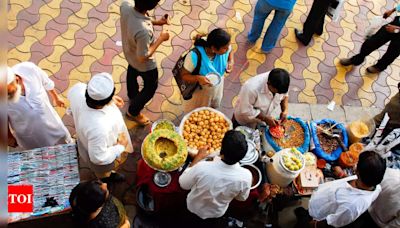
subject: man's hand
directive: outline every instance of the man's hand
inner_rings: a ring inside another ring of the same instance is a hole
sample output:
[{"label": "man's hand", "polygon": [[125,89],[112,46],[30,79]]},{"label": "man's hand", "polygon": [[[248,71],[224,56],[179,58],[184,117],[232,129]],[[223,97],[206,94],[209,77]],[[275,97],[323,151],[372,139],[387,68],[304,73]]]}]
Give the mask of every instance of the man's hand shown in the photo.
[{"label": "man's hand", "polygon": [[54,90],[56,89],[53,89],[48,91],[50,96],[51,96],[53,103],[53,105],[60,107],[65,107],[65,103],[63,98]]},{"label": "man's hand", "polygon": [[160,33],[159,40],[160,38],[162,42],[169,40],[169,38],[170,36],[168,31],[166,30],[164,30]]},{"label": "man's hand", "polygon": [[170,24],[169,19],[168,21],[169,16],[170,15],[166,14],[157,22],[159,22],[158,25],[163,25],[168,24],[169,25]]},{"label": "man's hand", "polygon": [[269,184],[267,183],[263,185],[262,191],[259,197],[259,201],[262,202],[266,201],[270,202],[273,198],[275,198],[278,193],[279,193],[280,187],[276,185],[272,184]]},{"label": "man's hand", "polygon": [[203,85],[207,85],[211,86],[212,85],[208,78],[207,78],[204,76],[197,76],[197,80],[200,85],[205,86]]},{"label": "man's hand", "polygon": [[195,155],[195,159],[202,160],[208,156],[209,155],[208,148],[209,150],[208,146],[204,146],[206,147],[201,147],[198,152],[196,156]]},{"label": "man's hand", "polygon": [[270,116],[266,116],[264,119],[264,120],[269,127],[274,127],[278,125],[279,125],[279,121],[274,118]]},{"label": "man's hand", "polygon": [[118,106],[116,107],[122,108],[124,105],[124,100],[120,97],[116,95],[113,97],[113,99],[114,103]]},{"label": "man's hand", "polygon": [[58,107],[65,107],[65,102],[63,98],[58,95],[53,98],[55,98],[54,101],[54,105]]},{"label": "man's hand", "polygon": [[117,140],[117,144],[119,144],[125,147],[125,149],[128,145],[128,141],[127,137],[125,133],[120,133],[118,138]]},{"label": "man's hand", "polygon": [[161,26],[167,24],[169,25],[170,24],[169,19],[168,21],[169,15],[167,14],[165,14],[161,19],[152,21],[153,26],[154,25]]},{"label": "man's hand", "polygon": [[[385,26],[386,31],[390,33],[398,33],[398,32],[400,28],[399,26],[396,26],[394,25],[389,24]],[[395,31],[396,30],[398,31]]]},{"label": "man's hand", "polygon": [[18,144],[14,136],[13,135],[9,135],[8,138],[8,146],[11,147],[15,148],[19,145]]},{"label": "man's hand", "polygon": [[209,154],[208,150],[209,148],[208,146],[204,146],[204,147],[199,148],[198,152],[195,156],[191,164],[190,163],[190,167],[194,166],[196,164],[200,161],[206,158]]},{"label": "man's hand", "polygon": [[287,114],[288,116],[287,112],[281,112],[280,117],[280,123],[282,123],[286,121],[287,119]]},{"label": "man's hand", "polygon": [[396,9],[391,9],[393,10],[389,10],[384,13],[383,16],[384,19],[388,18],[395,10]]}]

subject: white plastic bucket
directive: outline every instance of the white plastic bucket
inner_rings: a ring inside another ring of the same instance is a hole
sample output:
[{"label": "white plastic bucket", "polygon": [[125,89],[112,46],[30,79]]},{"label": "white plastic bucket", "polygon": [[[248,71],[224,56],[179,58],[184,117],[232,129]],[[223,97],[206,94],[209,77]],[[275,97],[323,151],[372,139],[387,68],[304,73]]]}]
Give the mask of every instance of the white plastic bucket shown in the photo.
[{"label": "white plastic bucket", "polygon": [[281,187],[287,187],[300,173],[303,169],[305,165],[304,164],[304,158],[303,161],[302,168],[296,171],[291,171],[285,168],[282,163],[281,160],[285,150],[289,150],[291,149],[287,148],[276,153],[266,165],[266,169],[268,178],[270,182],[270,183],[275,184]]}]

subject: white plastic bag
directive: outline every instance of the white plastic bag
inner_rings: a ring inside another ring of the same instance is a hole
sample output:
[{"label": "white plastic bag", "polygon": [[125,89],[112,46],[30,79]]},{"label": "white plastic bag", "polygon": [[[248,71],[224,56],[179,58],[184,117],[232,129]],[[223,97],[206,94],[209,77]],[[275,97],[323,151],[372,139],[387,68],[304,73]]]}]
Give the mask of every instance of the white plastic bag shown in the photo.
[{"label": "white plastic bag", "polygon": [[399,144],[400,144],[400,128],[396,128],[385,137],[373,150],[374,151],[381,155],[384,158],[391,156],[391,149]]},{"label": "white plastic bag", "polygon": [[370,37],[376,33],[382,26],[388,23],[382,16],[374,16],[370,21],[370,23],[365,30],[365,37],[366,39]]}]

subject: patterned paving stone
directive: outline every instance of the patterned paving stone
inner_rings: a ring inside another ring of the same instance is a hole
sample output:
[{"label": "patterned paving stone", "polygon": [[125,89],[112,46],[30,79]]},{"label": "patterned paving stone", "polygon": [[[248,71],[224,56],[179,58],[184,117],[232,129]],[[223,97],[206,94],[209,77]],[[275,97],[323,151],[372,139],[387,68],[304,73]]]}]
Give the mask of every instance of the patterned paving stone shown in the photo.
[{"label": "patterned paving stone", "polygon": [[[158,8],[149,14],[157,18],[168,12],[172,24],[168,26],[172,39],[161,46],[156,55],[160,71],[159,86],[156,96],[150,101],[145,111],[152,119],[163,117],[174,119],[181,117],[179,92],[175,82],[171,77],[171,70],[179,56],[192,45],[191,37],[200,32],[207,32],[218,26],[227,29],[232,35],[232,46],[235,53],[235,65],[233,71],[225,80],[225,91],[221,110],[231,114],[232,104],[241,86],[248,78],[276,67],[283,67],[292,74],[292,83],[290,93],[290,101],[295,103],[300,102],[325,104],[332,100],[342,105],[382,107],[396,92],[396,85],[400,78],[400,61],[396,60],[386,71],[376,75],[365,74],[366,67],[376,62],[386,50],[387,44],[368,56],[364,64],[358,67],[343,67],[338,64],[339,59],[350,56],[358,52],[364,40],[364,32],[369,20],[375,16],[381,14],[395,5],[395,1],[391,0],[370,1],[354,0],[346,2],[343,17],[339,22],[332,22],[327,17],[323,35],[319,37],[315,36],[309,46],[305,47],[297,42],[294,36],[294,28],[301,28],[311,7],[312,0],[297,3],[282,32],[281,37],[270,54],[266,55],[260,52],[262,36],[253,48],[246,44],[247,34],[250,29],[256,0],[240,0],[236,1],[220,0],[179,1],[163,0]],[[64,92],[77,81],[86,81],[96,72],[106,71],[111,73],[116,81],[119,94],[127,101],[125,84],[127,63],[122,53],[122,48],[115,43],[121,40],[119,22],[119,1],[99,0],[49,0],[43,1],[19,0],[11,0],[9,4],[8,27],[10,32],[9,47],[9,65],[22,61],[31,61],[37,63],[53,76],[59,91]],[[66,122],[70,125],[69,118],[63,118]],[[156,32],[160,31],[161,27],[156,27]]]}]

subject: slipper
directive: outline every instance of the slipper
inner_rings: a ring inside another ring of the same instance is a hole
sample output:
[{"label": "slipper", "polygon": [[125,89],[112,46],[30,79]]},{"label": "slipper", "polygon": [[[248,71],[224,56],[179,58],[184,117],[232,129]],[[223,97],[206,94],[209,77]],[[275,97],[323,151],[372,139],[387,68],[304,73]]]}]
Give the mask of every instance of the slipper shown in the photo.
[{"label": "slipper", "polygon": [[135,116],[133,116],[127,112],[126,111],[126,115],[127,119],[134,121],[143,126],[145,126],[151,123],[151,122],[146,116],[141,113],[139,115]]}]

